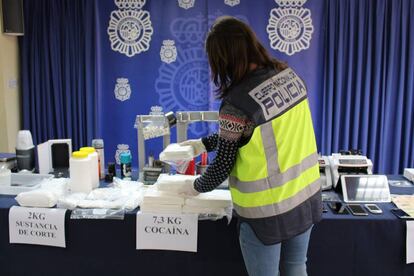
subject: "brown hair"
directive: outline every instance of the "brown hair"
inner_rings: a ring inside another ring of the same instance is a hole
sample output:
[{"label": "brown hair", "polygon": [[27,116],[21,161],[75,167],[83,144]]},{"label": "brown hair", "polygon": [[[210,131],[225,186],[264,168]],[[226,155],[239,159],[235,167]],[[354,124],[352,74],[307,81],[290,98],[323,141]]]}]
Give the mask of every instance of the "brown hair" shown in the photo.
[{"label": "brown hair", "polygon": [[212,26],[207,36],[206,43],[206,50],[212,74],[212,79],[214,83],[218,88],[216,92],[218,97],[222,99],[226,96],[229,88],[242,80],[250,70],[249,66],[252,63],[257,64],[258,67],[271,67],[278,71],[285,69],[287,65],[270,56],[267,51],[257,38],[255,34],[249,26],[243,22],[233,17],[228,16],[218,17]]}]

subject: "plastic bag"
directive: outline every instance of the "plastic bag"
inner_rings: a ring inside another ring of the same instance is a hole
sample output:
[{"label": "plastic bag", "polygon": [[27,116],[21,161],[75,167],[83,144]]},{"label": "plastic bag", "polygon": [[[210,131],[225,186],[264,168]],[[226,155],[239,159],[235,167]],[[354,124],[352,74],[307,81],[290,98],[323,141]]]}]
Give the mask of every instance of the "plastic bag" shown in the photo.
[{"label": "plastic bag", "polygon": [[121,209],[81,209],[77,208],[72,211],[70,218],[73,219],[111,219],[124,220],[125,210]]},{"label": "plastic bag", "polygon": [[185,173],[190,163],[195,157],[193,147],[191,146],[182,146],[176,143],[168,145],[160,154],[158,158],[162,161],[168,164],[172,167],[179,173]]},{"label": "plastic bag", "polygon": [[14,199],[18,202],[20,206],[29,207],[51,207],[55,206],[58,200],[57,196],[52,192],[48,190],[42,189],[32,191],[19,193]]},{"label": "plastic bag", "polygon": [[174,161],[162,161],[169,165],[178,173],[183,174],[186,172],[191,162],[191,159],[190,161],[182,160],[178,160]]}]

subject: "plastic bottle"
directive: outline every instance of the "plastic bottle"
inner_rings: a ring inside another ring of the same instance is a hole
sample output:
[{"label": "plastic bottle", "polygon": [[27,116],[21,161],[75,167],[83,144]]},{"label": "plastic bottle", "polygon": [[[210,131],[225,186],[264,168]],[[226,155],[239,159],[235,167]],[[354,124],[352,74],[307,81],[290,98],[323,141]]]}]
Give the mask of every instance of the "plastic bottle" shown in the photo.
[{"label": "plastic bottle", "polygon": [[201,175],[205,173],[207,169],[208,165],[208,154],[207,152],[203,152],[201,155],[201,161],[196,163],[196,173],[197,175]]},{"label": "plastic bottle", "polygon": [[154,156],[152,152],[149,154],[148,161],[148,167],[153,167],[154,165]]},{"label": "plastic bottle", "polygon": [[121,178],[124,179],[131,179],[131,174],[132,176],[131,169],[131,160],[132,158],[130,153],[126,152],[122,152],[120,155],[121,173]]},{"label": "plastic bottle", "polygon": [[95,149],[98,154],[100,171],[100,179],[104,179],[105,177],[105,170],[104,151],[104,144],[103,139],[93,139],[92,141],[92,145]]},{"label": "plastic bottle", "polygon": [[93,185],[92,187],[95,188],[99,187],[99,180],[100,170],[98,158],[98,154],[97,153],[93,147],[83,147],[78,151],[82,151],[88,153],[88,154],[91,158],[90,165],[90,172]]},{"label": "plastic bottle", "polygon": [[206,166],[208,165],[208,154],[207,152],[203,152],[201,155],[201,165]]},{"label": "plastic bottle", "polygon": [[116,170],[115,163],[111,162],[109,162],[108,165],[108,172],[105,177],[105,181],[110,183],[113,182],[113,178],[116,177]]},{"label": "plastic bottle", "polygon": [[75,151],[69,161],[70,171],[69,190],[72,192],[79,192],[88,193],[93,190],[92,181],[92,176],[90,172],[91,157],[89,156],[87,152]]}]

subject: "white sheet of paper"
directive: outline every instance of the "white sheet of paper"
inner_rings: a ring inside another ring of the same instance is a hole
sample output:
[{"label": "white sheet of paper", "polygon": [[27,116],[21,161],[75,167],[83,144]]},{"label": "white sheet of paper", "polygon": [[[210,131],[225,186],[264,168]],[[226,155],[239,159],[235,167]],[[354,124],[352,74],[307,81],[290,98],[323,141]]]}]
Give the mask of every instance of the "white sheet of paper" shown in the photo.
[{"label": "white sheet of paper", "polygon": [[414,263],[414,221],[406,221],[407,230],[406,245],[406,262],[407,264],[412,263]]},{"label": "white sheet of paper", "polygon": [[136,229],[136,249],[146,249],[169,250],[197,252],[198,222],[198,214],[155,214],[137,212]]},{"label": "white sheet of paper", "polygon": [[65,236],[65,217],[66,209],[32,208],[24,208],[26,207],[12,206],[9,212],[9,235],[10,243],[29,244],[45,245],[49,246],[66,247]]}]

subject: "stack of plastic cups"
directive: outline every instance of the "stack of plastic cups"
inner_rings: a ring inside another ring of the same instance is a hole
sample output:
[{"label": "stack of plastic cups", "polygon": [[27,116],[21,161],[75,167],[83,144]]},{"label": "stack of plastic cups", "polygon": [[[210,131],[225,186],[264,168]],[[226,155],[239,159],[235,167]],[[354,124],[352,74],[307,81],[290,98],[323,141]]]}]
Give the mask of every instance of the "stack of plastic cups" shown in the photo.
[{"label": "stack of plastic cups", "polygon": [[35,168],[35,149],[32,138],[31,132],[28,130],[20,130],[17,135],[16,144],[16,150],[17,166],[19,171],[25,171],[34,172]]},{"label": "stack of plastic cups", "polygon": [[87,152],[75,151],[69,161],[70,173],[69,190],[73,193],[79,192],[83,193],[87,193],[91,192],[93,188],[92,183],[92,176],[90,172],[91,156],[90,158]]},{"label": "stack of plastic cups", "polygon": [[96,151],[93,147],[83,147],[79,149],[79,151],[84,152],[86,152],[91,159],[90,164],[90,169],[89,173],[91,174],[92,186],[94,188],[100,187],[99,186],[100,166],[99,167],[98,155]]}]

